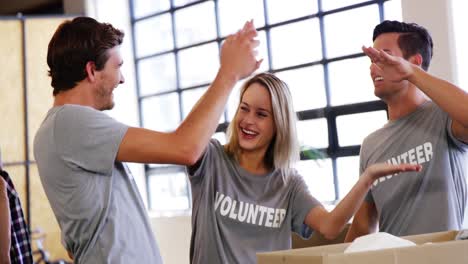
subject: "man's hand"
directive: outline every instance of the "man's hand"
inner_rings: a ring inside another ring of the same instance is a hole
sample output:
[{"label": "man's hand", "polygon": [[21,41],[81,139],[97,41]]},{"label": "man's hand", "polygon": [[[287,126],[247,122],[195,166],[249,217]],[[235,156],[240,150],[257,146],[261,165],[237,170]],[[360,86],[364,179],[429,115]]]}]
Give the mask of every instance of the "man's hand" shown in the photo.
[{"label": "man's hand", "polygon": [[258,61],[256,59],[257,51],[254,49],[259,46],[259,41],[254,39],[258,35],[252,20],[247,22],[246,22],[243,28],[235,34],[228,36],[222,46],[221,51],[221,71],[232,76],[236,81],[246,77],[253,73],[261,64],[262,60]]},{"label": "man's hand", "polygon": [[382,50],[378,50],[372,47],[367,47],[363,46],[362,49],[365,54],[370,58],[372,63],[371,70],[377,73],[385,79],[394,82],[399,82],[403,80],[407,80],[413,75],[414,71],[414,67],[418,67],[403,58],[391,55],[386,52]]}]

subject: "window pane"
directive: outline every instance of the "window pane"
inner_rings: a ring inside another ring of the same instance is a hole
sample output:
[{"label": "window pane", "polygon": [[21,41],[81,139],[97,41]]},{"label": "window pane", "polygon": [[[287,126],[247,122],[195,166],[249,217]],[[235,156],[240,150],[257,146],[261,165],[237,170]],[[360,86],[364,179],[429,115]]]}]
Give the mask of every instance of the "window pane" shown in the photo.
[{"label": "window pane", "polygon": [[359,176],[359,156],[353,156],[347,157],[337,158],[337,170],[339,186],[339,198],[342,199],[351,189],[355,185],[358,180]]},{"label": "window pane", "polygon": [[219,133],[215,133],[212,138],[214,138],[218,140],[222,145],[226,144],[227,139],[226,138],[226,133],[222,132],[217,132]]},{"label": "window pane", "polygon": [[217,42],[208,44],[180,51],[179,54],[180,78],[181,76],[180,83],[181,87],[187,87],[201,84],[206,83],[210,83],[214,78],[219,66],[219,54]]},{"label": "window pane", "polygon": [[171,53],[166,55],[160,56],[142,60],[138,62],[138,76],[140,83],[140,91],[141,95],[146,95],[176,89],[176,77],[175,60],[174,55],[175,54]]},{"label": "window pane", "polygon": [[336,119],[338,134],[338,141],[340,146],[360,145],[366,136],[372,132],[384,126],[387,122],[387,116],[386,111],[373,111],[375,112],[370,112],[355,114],[339,116]]},{"label": "window pane", "polygon": [[135,18],[137,18],[152,14],[157,12],[166,10],[170,8],[170,1],[168,0],[133,0],[134,10],[134,14]]},{"label": "window pane", "polygon": [[366,0],[338,0],[340,1],[334,0],[324,0],[326,1],[322,1],[322,9],[323,11],[335,9],[360,3],[368,1]]},{"label": "window pane", "polygon": [[181,171],[181,172],[154,174],[148,177],[149,190],[150,206],[152,210],[162,211],[185,210],[190,209],[190,203],[188,189],[187,178],[185,173]]},{"label": "window pane", "polygon": [[137,22],[135,25],[135,39],[136,51],[137,57],[145,56],[172,49],[173,48],[172,27],[170,14],[167,14]]},{"label": "window pane", "polygon": [[300,121],[297,122],[297,129],[298,133],[299,141],[302,147],[325,148],[327,148],[329,144],[328,137],[328,127],[327,122],[325,118],[321,118],[319,119],[315,119]]},{"label": "window pane", "polygon": [[300,17],[317,13],[318,12],[317,1],[305,0],[296,0],[292,2],[281,0],[268,0],[267,2],[269,23],[271,24]]},{"label": "window pane", "polygon": [[292,94],[295,111],[299,111],[318,108],[326,106],[326,97],[324,79],[323,66],[319,65],[320,66],[315,66],[280,72],[276,73],[278,77],[288,84],[289,87]]},{"label": "window pane", "polygon": [[269,61],[267,47],[267,43],[266,34],[264,30],[260,31],[258,31],[258,36],[255,38],[260,41],[260,43],[256,50],[257,50],[258,54],[256,58],[257,58],[257,60],[263,59],[263,60],[259,68],[254,73],[254,74],[267,71],[269,70]]},{"label": "window pane", "polygon": [[297,163],[296,168],[303,178],[305,182],[308,186],[311,193],[317,200],[322,201],[331,201],[335,200],[333,176],[332,164],[330,159],[325,159],[321,160],[309,160],[301,161]]},{"label": "window pane", "polygon": [[200,1],[198,0],[174,0],[174,5],[178,7],[181,6],[195,2]]},{"label": "window pane", "polygon": [[329,64],[329,68],[331,100],[331,105],[338,105],[369,101],[377,100],[378,98],[374,96],[373,90],[374,88],[372,80],[369,73],[370,62],[367,57],[360,57],[358,58],[333,62]]},{"label": "window pane", "polygon": [[210,1],[190,7],[182,9],[176,12],[175,13],[176,36],[177,46],[179,47],[201,42],[216,38],[216,23],[214,11],[214,2]]},{"label": "window pane", "polygon": [[280,68],[315,61],[320,60],[322,57],[320,35],[318,19],[310,19],[303,21],[271,29],[271,40],[272,60],[273,68]]},{"label": "window pane", "polygon": [[395,20],[402,21],[402,13],[401,0],[390,0],[392,1],[385,2],[384,5],[384,16],[386,20]]},{"label": "window pane", "polygon": [[[324,19],[325,34],[327,47],[327,57],[330,58],[362,52],[361,48],[363,45],[370,46],[372,42],[372,33],[374,28],[379,22],[379,13],[377,4],[365,7],[354,9],[325,16]],[[339,1],[324,1],[327,2],[341,2]]]},{"label": "window pane", "polygon": [[171,131],[175,130],[179,123],[180,118],[179,109],[179,102],[177,93],[170,93],[170,94],[148,98],[142,100],[142,112],[143,126],[146,128],[158,131]]},{"label": "window pane", "polygon": [[219,16],[220,30],[222,37],[236,32],[243,27],[244,23],[249,20],[254,19],[254,25],[256,28],[263,27],[265,24],[264,18],[263,1],[261,0],[218,0],[219,12]]}]

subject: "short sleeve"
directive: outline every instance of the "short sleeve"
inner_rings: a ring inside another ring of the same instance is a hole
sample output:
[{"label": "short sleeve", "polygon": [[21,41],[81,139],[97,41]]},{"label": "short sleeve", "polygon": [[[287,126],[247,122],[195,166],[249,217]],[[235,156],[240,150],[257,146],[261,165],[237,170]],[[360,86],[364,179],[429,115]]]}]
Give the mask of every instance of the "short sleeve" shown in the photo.
[{"label": "short sleeve", "polygon": [[70,105],[66,105],[56,114],[55,126],[53,131],[56,148],[58,153],[68,166],[73,167],[100,174],[107,175],[111,175],[112,171],[120,144],[128,128],[127,126],[115,120],[104,113],[89,107]]},{"label": "short sleeve", "polygon": [[187,171],[189,178],[193,183],[201,181],[208,171],[210,166],[214,163],[217,156],[218,151],[223,148],[221,144],[215,139],[211,139],[202,156],[200,159],[195,165],[187,167]]},{"label": "short sleeve", "polygon": [[468,149],[468,143],[466,143],[458,139],[453,135],[452,126],[453,121],[452,120],[447,113],[446,129],[449,141],[453,143],[456,147],[463,151],[467,151]]},{"label": "short sleeve", "polygon": [[310,210],[317,206],[322,204],[312,196],[310,192],[308,187],[301,176],[296,174],[289,179],[290,183],[288,184],[293,184],[292,189],[291,205],[292,211],[292,231],[295,232],[307,240],[312,234],[313,230],[304,223],[306,217]]}]

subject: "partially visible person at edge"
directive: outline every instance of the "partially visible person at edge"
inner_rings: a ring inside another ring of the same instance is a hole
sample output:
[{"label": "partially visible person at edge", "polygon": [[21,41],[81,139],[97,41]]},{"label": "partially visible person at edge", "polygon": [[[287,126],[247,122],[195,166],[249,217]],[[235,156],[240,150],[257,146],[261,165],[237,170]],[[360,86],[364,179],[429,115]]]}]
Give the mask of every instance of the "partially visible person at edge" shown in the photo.
[{"label": "partially visible person at edge", "polygon": [[362,145],[360,155],[360,172],[364,171],[368,167],[377,162],[422,164],[424,169],[418,173],[411,173],[406,177],[387,177],[375,183],[357,213],[345,241],[351,241],[355,238],[378,230],[399,236],[442,231],[462,228],[467,198],[466,180],[468,159],[468,93],[456,86],[427,73],[433,53],[433,44],[431,36],[426,29],[416,24],[393,21],[385,21],[375,27],[373,35],[373,47],[362,49],[371,60],[370,74],[375,86],[374,93],[388,105],[389,121],[385,126],[366,137]]},{"label": "partially visible person at edge", "polygon": [[1,162],[0,160],[0,264],[32,264],[33,262],[31,247],[31,241],[26,221],[23,212],[19,196],[8,173],[2,169]]},{"label": "partially visible person at edge", "polygon": [[54,103],[41,125],[34,139],[34,154],[45,191],[62,232],[62,243],[74,258],[75,263],[162,263],[161,256],[149,222],[146,210],[131,174],[123,162],[152,163],[171,163],[191,166],[198,160],[215,130],[226,103],[229,94],[237,81],[249,75],[259,67],[260,62],[255,59],[255,49],[259,43],[254,38],[257,34],[252,22],[247,22],[237,34],[228,36],[221,49],[220,69],[211,85],[187,117],[174,132],[164,133],[128,126],[116,121],[101,111],[114,107],[113,90],[125,81],[120,69],[123,63],[120,48],[124,34],[108,23],[100,23],[90,17],[78,17],[59,26],[49,43],[47,61],[52,82]]},{"label": "partially visible person at edge", "polygon": [[373,181],[383,176],[406,171],[416,171],[420,169],[419,165],[402,164],[398,165],[386,164],[377,164],[368,168],[347,196],[337,205],[333,211],[329,212],[309,193],[308,188],[303,179],[292,167],[299,154],[294,112],[290,93],[286,84],[272,74],[264,73],[255,76],[247,81],[241,90],[240,101],[236,114],[228,128],[228,143],[223,146],[216,140],[212,140],[198,162],[188,168],[193,197],[192,234],[190,255],[191,263],[256,263],[256,253],[261,252],[287,249],[291,248],[291,230],[306,238],[310,237],[313,229],[331,239],[338,235],[359,207]]}]

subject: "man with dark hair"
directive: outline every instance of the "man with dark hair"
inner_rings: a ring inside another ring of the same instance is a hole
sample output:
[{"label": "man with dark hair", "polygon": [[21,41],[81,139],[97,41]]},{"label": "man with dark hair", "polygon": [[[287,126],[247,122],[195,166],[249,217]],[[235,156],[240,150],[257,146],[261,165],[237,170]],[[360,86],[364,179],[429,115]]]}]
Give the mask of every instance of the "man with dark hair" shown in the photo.
[{"label": "man with dark hair", "polygon": [[357,213],[346,237],[346,241],[351,241],[355,238],[376,231],[378,224],[380,231],[400,236],[457,229],[462,228],[467,196],[466,180],[468,159],[468,94],[456,86],[426,72],[432,56],[433,43],[428,31],[419,25],[393,21],[384,21],[375,28],[373,38],[374,42],[373,47],[363,47],[363,51],[371,60],[370,74],[375,86],[374,93],[388,105],[389,121],[385,126],[366,137],[362,145],[360,155],[360,171],[377,162],[422,164],[422,172],[411,172],[401,176],[389,176],[375,182]]},{"label": "man with dark hair", "polygon": [[252,22],[247,22],[242,30],[234,35],[228,36],[221,49],[220,69],[212,84],[187,117],[174,132],[165,133],[127,126],[114,120],[100,111],[113,108],[113,90],[124,81],[120,68],[123,62],[119,50],[124,34],[108,24],[98,22],[91,18],[81,17],[65,22],[59,26],[49,44],[47,60],[54,90],[54,105],[49,111],[35,137],[34,152],[43,186],[62,231],[62,243],[73,256],[76,263],[161,263],[160,253],[152,232],[147,213],[132,176],[123,162],[154,163],[171,163],[192,166],[199,158],[216,128],[229,94],[237,81],[249,75],[258,68],[261,62],[255,60],[255,49],[259,43],[254,38],[257,33]]}]

